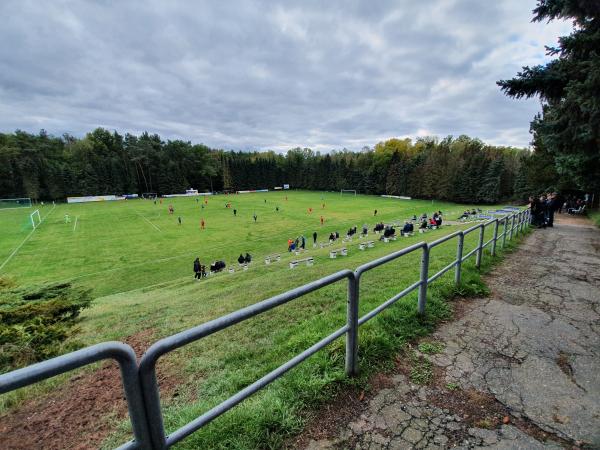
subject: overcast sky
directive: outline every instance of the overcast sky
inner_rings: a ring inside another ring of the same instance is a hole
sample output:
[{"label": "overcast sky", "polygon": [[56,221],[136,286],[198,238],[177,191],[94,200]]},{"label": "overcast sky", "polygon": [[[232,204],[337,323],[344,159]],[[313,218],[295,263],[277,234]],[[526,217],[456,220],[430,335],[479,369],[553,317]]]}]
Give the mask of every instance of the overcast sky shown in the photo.
[{"label": "overcast sky", "polygon": [[240,150],[259,149],[285,150],[298,146],[324,151],[345,148],[357,150],[391,137],[441,136],[467,134],[491,144],[523,146],[530,144],[529,121],[540,108],[539,100],[512,100],[502,95],[494,81],[512,77],[523,66],[546,62],[543,45],[554,45],[558,36],[570,32],[570,23],[534,24],[530,22],[535,0],[397,0],[264,2],[228,0],[214,1],[0,1],[0,131],[9,132],[18,129],[35,132],[42,128],[55,135],[67,132],[79,137],[99,126],[124,133],[148,131],[166,138],[181,138],[215,147]]}]

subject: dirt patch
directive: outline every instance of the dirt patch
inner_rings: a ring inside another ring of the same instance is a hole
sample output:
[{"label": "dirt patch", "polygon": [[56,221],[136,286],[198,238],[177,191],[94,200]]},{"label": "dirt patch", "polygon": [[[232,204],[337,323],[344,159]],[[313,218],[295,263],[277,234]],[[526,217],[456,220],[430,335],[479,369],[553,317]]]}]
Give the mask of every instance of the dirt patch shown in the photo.
[{"label": "dirt patch", "polygon": [[344,387],[333,400],[324,405],[309,417],[303,431],[300,435],[286,443],[282,448],[289,449],[306,448],[311,440],[317,441],[335,436],[337,432],[361,414],[368,406],[370,399],[382,389],[393,387],[394,384],[388,374],[379,373],[372,376],[368,383],[368,390],[364,390],[353,387]]},{"label": "dirt patch", "polygon": [[583,227],[590,228],[595,228],[595,226],[587,217],[583,216],[579,216],[564,214],[556,214],[554,220],[555,223],[563,225],[567,225]]},{"label": "dirt patch", "polygon": [[[114,421],[127,418],[127,408],[124,393],[121,385],[119,368],[117,362],[107,361],[97,370],[90,372],[78,372],[58,389],[41,398],[27,401],[0,418],[0,433],[2,437],[2,447],[13,449],[44,449],[48,450],[71,449],[80,450],[98,448],[114,428]],[[153,340],[154,330],[149,329],[128,337],[124,341],[133,347],[138,358]],[[171,395],[177,382],[168,365],[162,364],[157,375],[161,386],[161,391],[167,398]]]},{"label": "dirt patch", "polygon": [[556,360],[557,365],[558,365],[562,372],[566,375],[573,381],[573,370],[569,361],[569,359],[568,355],[561,351],[557,357]]}]

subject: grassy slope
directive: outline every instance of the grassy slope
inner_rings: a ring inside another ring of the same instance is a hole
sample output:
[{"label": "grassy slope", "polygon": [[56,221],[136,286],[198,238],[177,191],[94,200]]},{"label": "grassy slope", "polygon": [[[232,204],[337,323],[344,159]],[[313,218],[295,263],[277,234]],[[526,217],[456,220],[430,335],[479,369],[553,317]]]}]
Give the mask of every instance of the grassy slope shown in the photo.
[{"label": "grassy slope", "polygon": [[[180,444],[180,448],[278,448],[286,437],[301,429],[305,411],[330,398],[344,383],[364,383],[369,374],[386,367],[403,344],[416,337],[428,334],[438,321],[449,316],[452,307],[441,299],[455,294],[451,273],[436,282],[430,293],[427,318],[421,321],[415,316],[416,294],[409,296],[360,329],[361,379],[349,380],[344,377],[344,342],[342,338],[289,373],[283,378]],[[177,400],[163,404],[168,431],[178,428],[343,325],[345,319],[346,297],[345,284],[340,284],[312,294],[186,347],[167,357],[168,363],[184,373],[185,386]],[[106,297],[88,315],[85,325],[87,336],[110,337],[116,324],[132,332],[144,327],[154,328],[159,336],[164,336],[229,312],[343,268],[351,268],[407,244],[403,241],[388,245],[380,244],[370,251],[360,252],[354,246],[348,259],[327,260],[326,255],[319,257],[314,267],[291,271],[283,266],[276,276],[272,267],[259,266],[248,272],[214,278],[205,283],[184,282],[180,285],[134,295]],[[365,275],[361,285],[361,316],[418,278],[420,255],[414,253]],[[462,293],[478,294],[485,290],[471,264],[467,264]],[[455,253],[455,241],[435,249],[434,265],[438,270],[451,261]],[[427,234],[428,241],[447,233],[447,229]],[[468,249],[475,247],[475,235],[468,239]],[[408,238],[409,243],[416,242],[419,238]],[[116,437],[110,444],[119,443]]]},{"label": "grassy slope", "polygon": [[[258,260],[249,271],[222,275],[197,283],[189,275],[190,256],[171,260],[154,267],[144,266],[139,279],[131,278],[127,271],[119,269],[92,280],[105,284],[95,288],[97,292],[114,292],[126,286],[136,290],[97,299],[94,307],[83,316],[81,338],[88,344],[110,339],[116,339],[151,328],[156,338],[169,335],[344,268],[351,268],[420,240],[418,235],[361,252],[352,244],[347,258],[327,259],[327,250],[310,250],[316,259],[315,266],[288,270],[286,262],[292,256],[285,254],[282,262],[267,267]],[[438,281],[430,292],[427,319],[421,320],[415,316],[416,296],[410,295],[360,329],[361,378],[349,381],[343,374],[344,359],[343,338],[290,372],[286,376],[180,444],[180,448],[277,448],[285,438],[301,429],[305,412],[331,397],[345,383],[364,383],[369,374],[386,366],[406,340],[429,333],[437,321],[449,316],[451,307],[441,299],[454,294],[449,273]],[[342,325],[345,319],[346,289],[344,283],[327,288],[181,349],[165,358],[171,367],[175,367],[183,382],[179,397],[163,404],[167,430],[174,430],[287,360]],[[461,211],[462,206],[409,201],[405,210],[397,201],[368,197],[340,198],[338,194],[324,194],[329,223],[326,232],[337,229],[342,232],[350,225],[374,222],[371,210],[377,208],[382,219],[400,219],[434,209]],[[288,237],[300,233],[310,234],[313,228],[306,229],[306,204],[320,203],[319,193],[290,193],[290,201],[296,202],[284,223],[270,223],[262,232],[256,232],[250,218],[237,217],[246,224],[237,233],[247,233],[245,241],[255,246],[248,249],[256,255],[274,253],[278,241],[283,248]],[[414,254],[381,267],[365,275],[361,284],[361,315],[418,279],[420,255]],[[112,247],[113,265],[119,265],[118,258],[132,258],[129,248],[149,244],[143,236],[151,235],[151,241],[165,239],[147,250],[153,256],[163,256],[165,247],[176,253],[186,251],[186,242],[180,247],[177,227],[170,217],[159,216],[151,220],[166,231],[152,233],[152,227],[142,232],[118,241],[124,248]],[[456,253],[453,241],[435,249],[432,264],[438,269],[449,263]],[[47,252],[43,258],[62,257],[62,273],[68,274],[84,240],[57,255]],[[483,290],[476,270],[467,268],[462,293],[477,293]],[[71,239],[60,220],[64,212],[57,208],[55,221],[47,232],[64,233],[59,242],[68,244]],[[199,245],[206,245],[204,253],[229,251],[231,259],[245,249],[219,248],[218,235],[213,246],[200,236]],[[105,444],[110,446],[123,441],[128,434],[127,424],[120,424],[120,431]],[[223,208],[216,211],[213,219],[231,223],[231,212]],[[44,274],[29,268],[18,275],[33,280]],[[428,241],[454,230],[456,226],[426,234]],[[103,266],[104,252],[94,252],[88,255]],[[115,219],[124,223],[125,213],[116,208]],[[476,238],[474,234],[467,241],[466,251],[474,247]],[[103,210],[96,220],[87,219],[84,223],[100,221],[107,213]],[[260,203],[264,198],[256,196],[245,201]],[[165,282],[164,287],[146,287],[155,282]],[[93,205],[92,211],[113,205]],[[176,213],[186,209],[175,203]],[[142,203],[153,212],[153,203]],[[91,285],[91,279],[80,278]],[[268,235],[268,241],[259,240]]]}]

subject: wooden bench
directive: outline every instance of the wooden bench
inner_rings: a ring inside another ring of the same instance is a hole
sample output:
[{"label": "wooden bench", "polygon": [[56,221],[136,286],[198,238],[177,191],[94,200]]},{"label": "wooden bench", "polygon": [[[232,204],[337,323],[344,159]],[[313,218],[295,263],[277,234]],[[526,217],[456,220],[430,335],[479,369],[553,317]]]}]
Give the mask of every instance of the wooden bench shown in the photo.
[{"label": "wooden bench", "polygon": [[314,262],[314,258],[312,257],[307,257],[307,258],[296,260],[291,261],[289,264],[290,269],[293,269],[299,265],[300,263],[305,262],[307,266],[312,266]]},{"label": "wooden bench", "polygon": [[281,256],[279,255],[281,254],[273,254],[275,255],[270,255],[265,257],[265,264],[270,264],[271,262],[275,262],[280,261]]}]

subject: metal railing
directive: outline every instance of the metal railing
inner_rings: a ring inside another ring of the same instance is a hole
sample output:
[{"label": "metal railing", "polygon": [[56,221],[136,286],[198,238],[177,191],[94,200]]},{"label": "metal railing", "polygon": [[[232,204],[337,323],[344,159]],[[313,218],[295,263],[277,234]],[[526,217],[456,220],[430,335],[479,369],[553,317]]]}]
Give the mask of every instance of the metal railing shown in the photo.
[{"label": "metal railing", "polygon": [[[359,327],[410,293],[418,289],[418,314],[425,314],[428,285],[454,268],[454,282],[460,285],[463,262],[475,254],[475,267],[480,268],[484,250],[489,245],[491,256],[495,255],[498,242],[502,248],[531,222],[530,210],[526,209],[504,217],[494,219],[448,235],[429,243],[420,242],[360,266],[355,271],[343,270],[208,322],[157,341],[145,352],[138,366],[134,351],[129,345],[118,342],[102,343],[1,375],[0,380],[0,394],[8,392],[105,359],[115,359],[120,366],[122,383],[126,398],[134,439],[122,445],[119,449],[165,449],[187,437],[256,392],[260,390],[341,336],[346,335],[345,369],[348,376],[355,376],[358,372],[358,333]],[[224,329],[345,279],[348,283],[347,294],[347,320],[346,324],[269,373],[169,435],[165,433],[156,373],[156,365],[160,357],[172,351],[202,339]],[[363,274],[375,268],[417,251],[421,252],[420,276],[418,280],[359,318],[360,281]],[[457,238],[456,259],[434,274],[429,274],[431,249]],[[477,247],[463,255],[465,237],[479,229]],[[484,242],[485,229],[493,225],[492,237]],[[498,234],[501,223],[502,233]]]}]

